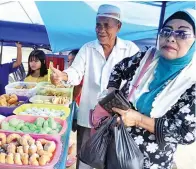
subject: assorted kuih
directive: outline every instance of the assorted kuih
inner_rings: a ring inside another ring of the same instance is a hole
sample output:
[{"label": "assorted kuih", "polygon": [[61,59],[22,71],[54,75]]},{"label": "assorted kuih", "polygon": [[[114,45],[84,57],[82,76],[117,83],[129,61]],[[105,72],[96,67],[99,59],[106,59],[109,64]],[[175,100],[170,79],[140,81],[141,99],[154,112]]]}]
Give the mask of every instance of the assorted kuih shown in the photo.
[{"label": "assorted kuih", "polygon": [[1,124],[1,129],[4,130],[9,131],[13,131],[26,133],[30,133],[47,134],[57,134],[61,131],[62,127],[61,124],[55,121],[54,118],[50,117],[46,120],[42,117],[38,117],[36,121],[33,123],[26,122],[22,120],[15,118],[10,119],[7,123],[7,121],[3,121]]},{"label": "assorted kuih", "polygon": [[18,96],[14,94],[3,94],[5,95],[1,95],[0,98],[0,106],[3,107],[13,107],[21,105],[21,104],[25,102],[22,101],[19,101]]},{"label": "assorted kuih", "polygon": [[24,165],[43,166],[49,164],[53,157],[56,148],[56,144],[54,141],[50,141],[43,138],[37,139],[32,138],[30,135],[24,135],[22,136],[18,134],[10,134],[6,136],[6,134],[4,133],[0,133],[0,140],[1,138],[0,145],[0,163],[3,164],[11,164]]},{"label": "assorted kuih", "polygon": [[[54,168],[54,165],[58,162],[62,149],[62,144],[60,139],[62,134],[65,134],[67,124],[65,121],[68,116],[70,112],[69,108],[64,106],[68,105],[72,102],[73,88],[68,88],[64,89],[64,86],[53,86],[50,84],[46,85],[42,90],[41,86],[38,90],[37,88],[37,83],[16,82],[9,84],[5,87],[7,94],[1,95],[0,98],[0,109],[4,112],[8,111],[7,109],[13,108],[12,113],[16,114],[16,116],[10,116],[6,118],[0,122],[0,168],[27,168],[39,168],[42,166],[47,169]],[[42,103],[52,104],[51,105],[41,104],[23,104],[28,102],[31,97],[39,93],[45,96],[55,96],[50,100],[52,101],[46,100]],[[27,101],[23,101],[20,97],[24,97],[27,96]]]}]

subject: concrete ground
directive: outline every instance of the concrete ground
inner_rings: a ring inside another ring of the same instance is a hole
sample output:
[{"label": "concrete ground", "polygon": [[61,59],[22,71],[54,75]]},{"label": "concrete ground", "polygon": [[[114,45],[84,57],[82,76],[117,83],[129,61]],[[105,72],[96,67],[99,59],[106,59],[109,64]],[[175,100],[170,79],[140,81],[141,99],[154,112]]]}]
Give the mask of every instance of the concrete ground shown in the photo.
[{"label": "concrete ground", "polygon": [[176,152],[175,156],[175,160],[177,167],[177,169],[196,169],[196,142],[190,145],[182,145],[178,146],[177,152]]}]

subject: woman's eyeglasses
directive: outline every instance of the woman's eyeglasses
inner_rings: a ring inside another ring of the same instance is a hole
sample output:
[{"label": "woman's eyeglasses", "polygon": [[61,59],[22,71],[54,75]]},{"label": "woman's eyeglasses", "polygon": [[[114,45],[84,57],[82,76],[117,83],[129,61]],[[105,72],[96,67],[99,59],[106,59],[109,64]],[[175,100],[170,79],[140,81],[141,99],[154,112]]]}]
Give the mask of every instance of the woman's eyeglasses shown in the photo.
[{"label": "woman's eyeglasses", "polygon": [[189,38],[193,38],[194,36],[194,35],[187,31],[182,30],[178,30],[174,31],[170,29],[163,28],[163,30],[162,28],[159,34],[161,37],[167,38],[171,36],[173,36],[177,39],[185,40]]}]

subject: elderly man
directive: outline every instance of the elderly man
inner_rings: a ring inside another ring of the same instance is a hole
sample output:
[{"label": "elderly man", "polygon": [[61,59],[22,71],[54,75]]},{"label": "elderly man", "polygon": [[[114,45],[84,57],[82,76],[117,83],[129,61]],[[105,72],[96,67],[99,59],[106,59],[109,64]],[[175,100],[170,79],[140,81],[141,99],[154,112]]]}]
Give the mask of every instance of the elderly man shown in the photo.
[{"label": "elderly man", "polygon": [[[90,130],[91,126],[89,123],[89,111],[94,108],[97,103],[97,97],[99,93],[106,89],[112,69],[115,65],[117,63],[123,59],[131,56],[135,54],[139,51],[138,47],[132,42],[123,40],[117,37],[117,34],[120,30],[122,24],[121,21],[121,12],[119,8],[115,6],[111,5],[101,5],[98,10],[96,21],[96,29],[97,40],[90,42],[86,44],[81,48],[72,64],[68,69],[63,72],[51,67],[53,74],[51,78],[52,83],[57,84],[61,81],[65,81],[73,85],[79,85],[84,76],[84,81],[82,90],[79,110],[77,120],[78,125],[77,132],[77,150],[79,153],[82,144],[88,140],[90,136]],[[77,169],[90,169],[91,167],[86,165],[78,160],[77,163]]]}]

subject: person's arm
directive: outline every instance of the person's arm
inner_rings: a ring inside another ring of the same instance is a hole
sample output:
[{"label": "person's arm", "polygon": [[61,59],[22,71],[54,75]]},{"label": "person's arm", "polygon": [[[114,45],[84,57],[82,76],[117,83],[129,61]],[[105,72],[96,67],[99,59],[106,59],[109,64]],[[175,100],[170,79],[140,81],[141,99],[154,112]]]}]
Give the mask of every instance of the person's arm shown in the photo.
[{"label": "person's arm", "polygon": [[115,89],[119,89],[121,85],[122,80],[131,80],[133,76],[135,73],[135,71],[139,65],[139,64],[141,60],[145,54],[146,53],[140,53],[140,52],[135,55],[124,59],[122,61],[115,65],[111,74],[109,80],[107,88],[110,92],[111,91]]},{"label": "person's arm", "polygon": [[152,133],[156,132],[155,131],[155,119],[149,117],[142,114],[139,115],[141,116],[140,119],[136,122],[137,126],[141,127],[151,132]]},{"label": "person's arm", "polygon": [[73,100],[75,100],[81,93],[82,87],[81,83],[80,85],[78,85],[74,87],[73,96]]},{"label": "person's arm", "polygon": [[80,50],[76,56],[71,66],[67,69],[62,72],[56,69],[51,65],[50,67],[52,71],[51,82],[56,85],[60,83],[61,81],[65,81],[70,84],[74,86],[79,85],[84,75],[86,63],[87,47],[84,45]]},{"label": "person's arm", "polygon": [[13,63],[13,67],[11,68],[16,68],[20,66],[22,62],[22,45],[18,43],[16,43],[17,51],[17,58],[15,62]]},{"label": "person's arm", "polygon": [[[113,108],[113,111],[121,115],[121,116],[123,120],[125,125],[128,126],[138,126],[143,128],[151,132],[152,133],[154,133],[155,124],[155,120],[154,119],[147,116],[143,115],[139,112],[135,110],[131,109],[124,111],[126,110],[122,110],[118,108]],[[119,122],[119,119],[118,120]]]},{"label": "person's arm", "polygon": [[[195,86],[194,84],[193,86],[184,93],[179,100],[174,106],[178,106],[181,104],[188,103],[182,107],[174,116],[173,114],[173,118],[167,119],[163,117],[161,118],[156,118],[154,119],[147,116],[143,115],[137,111],[130,109],[127,111],[115,108],[113,110],[121,115],[124,122],[126,126],[138,126],[143,128],[149,131],[150,132],[155,134],[157,143],[161,144],[165,142],[187,144],[194,142],[195,138],[194,132],[196,129],[196,117],[195,113],[196,99],[193,93]],[[166,113],[168,113],[172,114],[172,108],[171,110]],[[189,99],[187,103],[186,97],[187,95]]]},{"label": "person's arm", "polygon": [[[194,85],[184,93],[179,100],[173,107],[183,105],[177,113],[173,115],[175,117],[170,119],[160,118],[156,118],[155,121],[155,133],[156,139],[159,144],[167,142],[171,143],[188,144],[193,143],[195,140],[196,134],[195,136],[196,128],[196,116],[195,112],[196,104],[196,100],[194,92],[195,92],[195,85]],[[172,113],[172,108],[171,110],[167,113]],[[188,96],[188,101],[187,99]]]}]

